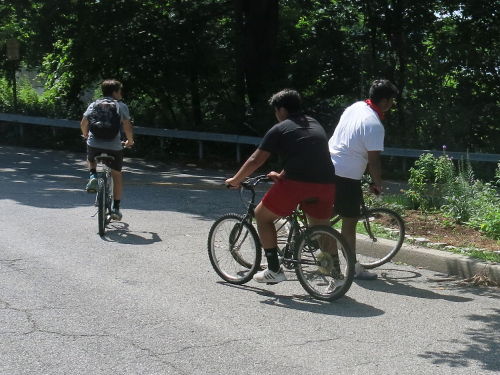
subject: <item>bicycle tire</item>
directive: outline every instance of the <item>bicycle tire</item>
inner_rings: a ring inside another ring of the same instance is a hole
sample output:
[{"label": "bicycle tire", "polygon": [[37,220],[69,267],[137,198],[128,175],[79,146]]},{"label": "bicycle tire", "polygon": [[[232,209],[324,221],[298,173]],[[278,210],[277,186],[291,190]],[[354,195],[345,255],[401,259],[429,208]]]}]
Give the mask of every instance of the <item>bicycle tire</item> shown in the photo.
[{"label": "bicycle tire", "polygon": [[104,181],[102,178],[99,178],[98,183],[97,199],[98,209],[98,230],[100,236],[104,236],[105,232],[106,224],[106,189]]},{"label": "bicycle tire", "polygon": [[[259,270],[262,254],[259,238],[255,229],[252,225],[244,221],[244,217],[240,215],[230,213],[223,216],[216,220],[212,226],[209,233],[207,244],[209,258],[212,266],[218,275],[224,280],[233,284],[243,284],[251,280],[254,274]],[[230,262],[222,265],[222,257],[226,258]]]},{"label": "bicycle tire", "polygon": [[113,181],[112,176],[110,176],[106,178],[107,184],[106,205],[106,225],[110,223],[112,218],[111,217],[111,212],[114,199],[113,190]]},{"label": "bicycle tire", "polygon": [[[354,271],[355,257],[344,238],[339,232],[327,226],[314,226],[306,230],[300,237],[294,252],[294,259],[296,263],[295,271],[298,279],[304,289],[313,297],[320,300],[332,301],[344,296],[349,289],[353,281],[354,275]],[[331,264],[325,265],[323,259],[328,258],[328,252],[324,252],[320,249],[325,245],[325,236],[329,237],[329,241],[333,241],[337,244],[338,266],[334,267],[334,261],[330,254]]]},{"label": "bicycle tire", "polygon": [[366,215],[359,218],[358,227],[367,232],[366,222],[366,218],[369,219],[371,232],[376,237],[374,241],[369,235],[363,234],[358,234],[356,240],[356,251],[358,260],[363,267],[367,269],[372,269],[380,266],[390,261],[398,252],[401,248],[404,241],[405,231],[404,221],[399,214],[392,210],[384,208],[373,208],[367,210]]}]

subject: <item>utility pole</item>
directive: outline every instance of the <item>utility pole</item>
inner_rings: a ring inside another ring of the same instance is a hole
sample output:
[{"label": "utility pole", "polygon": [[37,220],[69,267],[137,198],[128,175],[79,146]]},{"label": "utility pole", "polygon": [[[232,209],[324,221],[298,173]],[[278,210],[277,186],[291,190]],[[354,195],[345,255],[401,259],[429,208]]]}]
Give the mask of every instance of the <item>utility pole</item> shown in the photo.
[{"label": "utility pole", "polygon": [[20,42],[16,38],[7,40],[6,44],[7,50],[7,59],[11,68],[11,72],[12,76],[11,78],[12,82],[13,94],[13,101],[14,109],[17,113],[17,85],[16,72],[19,65],[20,55]]}]

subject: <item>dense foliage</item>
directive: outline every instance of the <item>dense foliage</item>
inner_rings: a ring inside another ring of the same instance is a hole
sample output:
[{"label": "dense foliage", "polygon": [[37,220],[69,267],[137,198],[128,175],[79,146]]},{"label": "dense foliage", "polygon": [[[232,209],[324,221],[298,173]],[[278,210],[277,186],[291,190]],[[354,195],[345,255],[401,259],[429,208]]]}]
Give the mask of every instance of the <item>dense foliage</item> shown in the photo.
[{"label": "dense foliage", "polygon": [[[498,128],[500,87],[499,60],[500,9],[495,1],[459,0],[372,0],[199,0],[195,1],[111,0],[0,0],[0,58],[4,77],[11,67],[5,61],[5,40],[14,37],[22,42],[22,65],[39,72],[46,89],[42,98],[26,96],[19,101],[25,112],[58,112],[78,119],[89,97],[85,92],[94,90],[98,81],[105,77],[116,77],[126,84],[126,98],[138,123],[156,126],[261,135],[274,121],[265,101],[272,92],[284,87],[294,87],[301,91],[311,112],[331,131],[344,107],[355,100],[364,98],[371,80],[382,76],[393,80],[402,91],[397,107],[387,121],[387,145],[438,148],[445,142],[450,149],[494,152],[499,140]],[[8,94],[0,93],[2,110],[13,110]]]},{"label": "dense foliage", "polygon": [[[409,188],[405,193],[412,202],[414,207],[426,211],[439,210],[447,216],[459,223],[464,223],[479,230],[492,238],[500,240],[500,197],[497,190],[500,186],[498,177],[492,183],[485,183],[475,178],[473,170],[469,163],[460,160],[456,165],[448,156],[444,155],[437,158],[430,154],[424,154],[416,161],[415,166],[410,169]],[[500,164],[497,165],[496,176],[500,176]]]}]

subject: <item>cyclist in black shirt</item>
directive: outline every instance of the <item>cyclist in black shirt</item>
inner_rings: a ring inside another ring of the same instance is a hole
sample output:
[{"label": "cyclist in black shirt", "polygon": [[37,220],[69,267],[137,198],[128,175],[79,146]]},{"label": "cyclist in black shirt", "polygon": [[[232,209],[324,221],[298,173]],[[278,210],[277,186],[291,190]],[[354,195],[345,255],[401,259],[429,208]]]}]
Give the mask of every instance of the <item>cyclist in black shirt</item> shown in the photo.
[{"label": "cyclist in black shirt", "polygon": [[283,169],[280,173],[274,171],[267,174],[275,183],[265,195],[255,210],[258,231],[268,262],[268,268],[254,275],[255,281],[276,283],[287,280],[278,261],[276,230],[273,222],[278,218],[288,216],[300,203],[302,210],[307,214],[311,225],[328,225],[332,213],[335,191],[334,179],[335,175],[328,148],[328,141],[325,131],[317,121],[302,112],[300,94],[293,90],[285,89],[273,95],[270,100],[279,123],[275,125],[267,132],[258,148],[233,177],[226,180],[227,186],[238,187],[243,180],[264,164],[271,154],[278,154],[282,161]]}]

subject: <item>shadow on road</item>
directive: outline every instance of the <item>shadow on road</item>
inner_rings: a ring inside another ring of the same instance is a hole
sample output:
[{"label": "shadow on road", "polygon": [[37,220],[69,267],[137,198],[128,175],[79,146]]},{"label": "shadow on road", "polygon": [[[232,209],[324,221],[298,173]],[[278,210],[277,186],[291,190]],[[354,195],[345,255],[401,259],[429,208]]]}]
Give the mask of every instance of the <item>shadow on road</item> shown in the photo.
[{"label": "shadow on road", "polygon": [[470,315],[466,318],[483,326],[480,328],[470,328],[464,333],[468,336],[469,340],[465,341],[449,340],[449,348],[455,348],[457,344],[463,347],[457,350],[433,351],[428,351],[418,356],[431,360],[433,364],[440,365],[445,364],[451,367],[457,368],[462,367],[469,367],[472,361],[480,363],[483,369],[498,373],[500,369],[500,309],[492,309],[490,314],[484,315]]},{"label": "shadow on road", "polygon": [[111,242],[116,242],[124,244],[139,245],[147,245],[162,241],[158,234],[154,232],[142,231],[131,231],[129,228],[129,224],[122,222],[112,222],[109,226],[106,232],[105,236],[101,237],[104,241]]},{"label": "shadow on road", "polygon": [[[203,220],[212,220],[223,213],[231,211],[242,211],[243,207],[237,192],[229,192],[223,186],[223,172],[193,167],[172,166],[159,162],[150,162],[146,160],[125,158],[124,165],[124,195],[123,210],[132,209],[147,211],[172,211],[196,215]],[[0,146],[0,195],[2,199],[12,200],[20,204],[34,207],[59,209],[92,206],[96,197],[84,191],[88,176],[84,153],[77,153],[29,148]]]},{"label": "shadow on road", "polygon": [[322,314],[349,317],[370,317],[383,315],[384,311],[369,305],[357,301],[352,298],[345,296],[336,301],[330,302],[322,301],[314,299],[308,295],[281,295],[269,290],[246,285],[236,285],[220,281],[219,284],[258,294],[268,298],[260,303],[277,307],[309,312],[317,314]]},{"label": "shadow on road", "polygon": [[419,278],[423,276],[420,273],[413,271],[392,268],[382,270],[382,277],[372,281],[354,280],[358,285],[366,289],[381,292],[408,296],[417,298],[434,299],[441,299],[453,302],[468,302],[474,300],[470,298],[453,295],[440,294],[430,290],[417,288],[404,282],[406,280]]}]

